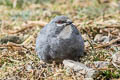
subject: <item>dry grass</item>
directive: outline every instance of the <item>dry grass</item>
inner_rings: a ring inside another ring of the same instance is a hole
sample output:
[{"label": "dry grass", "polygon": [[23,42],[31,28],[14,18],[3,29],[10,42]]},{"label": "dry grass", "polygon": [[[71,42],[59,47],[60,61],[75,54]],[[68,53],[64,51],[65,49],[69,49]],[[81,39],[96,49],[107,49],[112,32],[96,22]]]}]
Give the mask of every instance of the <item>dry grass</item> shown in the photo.
[{"label": "dry grass", "polygon": [[[0,36],[1,40],[4,36],[19,36],[22,40],[22,42],[18,44],[14,42],[10,42],[3,44],[0,41],[0,79],[18,79],[39,80],[37,79],[56,80],[77,80],[84,79],[84,76],[80,76],[76,75],[74,71],[69,71],[65,69],[64,68],[63,64],[47,64],[40,61],[36,54],[34,50],[35,46],[35,42],[36,36],[40,29],[54,17],[54,16],[59,15],[66,15],[71,18],[74,22],[74,23],[83,35],[88,35],[85,37],[85,42],[89,42],[86,46],[86,56],[81,59],[82,62],[88,65],[92,64],[92,62],[97,61],[107,61],[111,62],[111,55],[120,50],[120,8],[119,1],[113,0],[90,0],[92,1],[86,0],[68,0],[70,1],[62,0],[58,1],[58,0],[54,1],[54,0],[49,1],[45,0],[45,2],[41,0],[37,0],[29,1],[23,0],[15,5],[15,4],[14,0],[8,1],[10,0],[0,0],[0,29],[1,27],[0,34],[1,32]],[[104,80],[109,79],[116,79],[120,78],[120,70],[116,69],[112,64],[106,69],[100,70],[100,74],[99,75],[96,79]],[[98,34],[102,34],[103,36],[107,36],[111,38],[111,42],[105,43],[99,42],[101,43],[94,42],[94,37]],[[42,1],[36,3],[33,1]]]}]

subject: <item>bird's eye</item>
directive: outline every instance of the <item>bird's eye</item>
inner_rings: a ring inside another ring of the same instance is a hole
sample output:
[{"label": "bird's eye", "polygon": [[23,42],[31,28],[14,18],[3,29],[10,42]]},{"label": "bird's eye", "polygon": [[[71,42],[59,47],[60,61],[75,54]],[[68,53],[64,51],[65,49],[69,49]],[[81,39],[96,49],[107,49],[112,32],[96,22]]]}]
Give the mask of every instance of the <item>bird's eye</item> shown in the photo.
[{"label": "bird's eye", "polygon": [[65,21],[59,21],[56,23],[60,24],[65,23]]}]

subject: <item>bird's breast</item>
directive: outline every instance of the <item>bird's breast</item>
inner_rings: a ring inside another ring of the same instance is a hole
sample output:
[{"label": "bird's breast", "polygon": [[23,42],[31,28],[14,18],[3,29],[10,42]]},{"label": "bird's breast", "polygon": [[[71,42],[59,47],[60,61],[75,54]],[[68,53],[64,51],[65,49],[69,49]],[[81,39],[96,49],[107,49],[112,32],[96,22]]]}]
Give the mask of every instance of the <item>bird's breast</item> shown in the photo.
[{"label": "bird's breast", "polygon": [[70,37],[72,33],[72,29],[71,25],[66,26],[58,35],[57,38],[65,39],[70,38]]}]

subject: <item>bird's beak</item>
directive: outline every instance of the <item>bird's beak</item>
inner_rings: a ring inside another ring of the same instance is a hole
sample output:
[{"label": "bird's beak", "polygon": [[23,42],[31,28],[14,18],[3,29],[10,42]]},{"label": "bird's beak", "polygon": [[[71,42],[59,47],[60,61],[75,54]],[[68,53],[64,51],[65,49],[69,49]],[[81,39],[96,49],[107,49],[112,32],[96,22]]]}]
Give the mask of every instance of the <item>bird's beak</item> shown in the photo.
[{"label": "bird's beak", "polygon": [[73,23],[71,19],[70,21],[68,18],[67,23],[68,25]]}]

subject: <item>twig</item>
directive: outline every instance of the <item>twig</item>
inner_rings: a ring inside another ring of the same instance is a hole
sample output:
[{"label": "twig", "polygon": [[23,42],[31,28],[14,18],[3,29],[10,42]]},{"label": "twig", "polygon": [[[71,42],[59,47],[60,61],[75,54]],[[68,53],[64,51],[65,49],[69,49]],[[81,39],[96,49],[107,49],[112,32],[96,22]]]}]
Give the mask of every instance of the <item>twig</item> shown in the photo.
[{"label": "twig", "polygon": [[38,21],[27,21],[28,24],[35,25],[45,26],[47,23],[48,22]]},{"label": "twig", "polygon": [[37,34],[37,30],[35,31],[34,32],[34,33],[25,40],[22,44],[23,45],[27,45],[32,41],[34,40],[34,36]]},{"label": "twig", "polygon": [[95,49],[100,48],[106,47],[111,45],[116,42],[120,40],[120,37],[118,37],[118,38],[110,41],[109,43],[101,44],[96,47],[95,48]]},{"label": "twig", "polygon": [[120,25],[107,25],[109,26],[105,26],[104,28],[120,28]]},{"label": "twig", "polygon": [[4,48],[5,47],[16,48],[14,47],[18,48],[21,48],[22,50],[26,50],[28,49],[24,46],[20,44],[16,44],[11,42],[7,42],[9,43],[7,44],[0,45],[0,47]]},{"label": "twig", "polygon": [[26,25],[24,25],[24,27],[20,29],[15,31],[13,30],[5,30],[4,27],[4,23],[3,23],[1,28],[2,32],[8,33],[9,34],[13,34],[18,33],[30,28],[35,27],[37,26],[35,25],[44,26],[48,23],[41,21],[28,21]]},{"label": "twig", "polygon": [[9,30],[5,31],[6,32],[9,34],[13,34],[21,32],[29,28],[35,27],[33,26],[27,26],[29,27],[24,27],[19,30],[16,31],[12,30],[13,31]]},{"label": "twig", "polygon": [[96,69],[99,70],[113,70],[115,68],[98,68],[100,69]]}]

